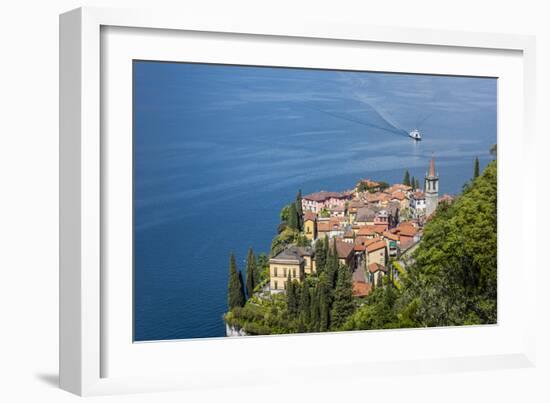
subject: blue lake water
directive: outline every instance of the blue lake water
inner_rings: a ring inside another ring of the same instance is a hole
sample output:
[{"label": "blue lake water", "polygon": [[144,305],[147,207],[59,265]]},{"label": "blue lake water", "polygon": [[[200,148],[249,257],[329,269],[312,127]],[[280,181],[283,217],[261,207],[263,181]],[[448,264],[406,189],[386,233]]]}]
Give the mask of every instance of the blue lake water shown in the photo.
[{"label": "blue lake water", "polygon": [[[305,194],[321,190],[343,190],[352,188],[360,177],[401,183],[406,168],[421,182],[433,154],[440,177],[440,193],[457,194],[472,175],[474,157],[479,156],[482,168],[490,161],[489,147],[496,142],[496,79],[227,66],[176,63],[134,62],[134,183],[135,341],[225,336],[222,315],[225,311],[229,253],[234,252],[241,270],[249,246],[257,252],[267,252],[278,224],[280,208],[294,198],[299,188]],[[417,144],[402,133],[418,125],[424,139]]]}]

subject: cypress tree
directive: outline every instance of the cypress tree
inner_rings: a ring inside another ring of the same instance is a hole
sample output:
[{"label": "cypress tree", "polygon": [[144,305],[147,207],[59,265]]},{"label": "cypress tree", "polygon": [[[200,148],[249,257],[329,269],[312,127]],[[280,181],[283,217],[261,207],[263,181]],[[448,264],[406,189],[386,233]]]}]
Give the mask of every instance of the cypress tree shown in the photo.
[{"label": "cypress tree", "polygon": [[404,175],[403,184],[409,186],[411,186],[410,179],[410,175],[408,170],[406,170]]},{"label": "cypress tree", "polygon": [[297,314],[297,299],[295,283],[292,281],[290,272],[289,270],[286,286],[286,291],[287,309],[290,316],[293,317]]},{"label": "cypress tree", "polygon": [[310,328],[309,327],[311,320],[311,302],[309,286],[305,280],[302,284],[300,304],[301,319],[306,328]]},{"label": "cypress tree", "polygon": [[317,291],[317,287],[312,289],[310,309],[311,309],[309,330],[315,332],[319,332],[320,322],[320,318],[319,299],[319,295]]},{"label": "cypress tree", "polygon": [[338,277],[333,299],[331,315],[331,320],[333,328],[338,328],[343,325],[349,316],[353,313],[354,309],[352,290],[351,272],[347,266],[341,266],[338,271]]},{"label": "cypress tree", "polygon": [[298,221],[298,228],[301,232],[303,229],[303,216],[302,201],[302,197],[301,188],[297,193],[295,205],[296,203],[296,209]]},{"label": "cypress tree", "polygon": [[249,248],[247,257],[246,280],[246,288],[248,299],[253,295],[253,291],[256,286],[258,282],[256,278],[257,273],[256,262],[255,256],[252,248]]},{"label": "cypress tree", "polygon": [[239,270],[238,273],[240,290],[240,294],[243,301],[242,307],[246,302],[245,285],[243,279],[242,271]]},{"label": "cypress tree", "polygon": [[410,181],[410,185],[413,189],[414,190],[416,189],[416,185],[415,178],[416,177],[412,176]]},{"label": "cypress tree", "polygon": [[339,266],[338,251],[337,253],[336,239],[334,239],[332,243],[332,248],[329,247],[329,257],[327,261],[327,275],[328,283],[331,290],[335,286],[337,273]]},{"label": "cypress tree", "polygon": [[331,255],[330,244],[329,240],[328,235],[325,235],[324,239],[325,257],[325,272],[328,268],[329,264]]},{"label": "cypress tree", "polygon": [[298,217],[295,203],[291,203],[289,209],[289,215],[287,224],[291,229],[298,230],[299,223],[298,221]]},{"label": "cypress tree", "polygon": [[245,301],[243,288],[242,281],[242,277],[237,269],[234,253],[231,253],[230,258],[229,272],[228,287],[228,307],[230,310],[236,307],[240,307],[244,306]]},{"label": "cypress tree", "polygon": [[319,309],[320,313],[319,318],[319,331],[323,332],[328,330],[330,325],[329,310],[329,302],[327,293],[325,285],[321,285],[319,289]]},{"label": "cypress tree", "polygon": [[315,245],[315,259],[316,269],[317,275],[318,275],[324,271],[326,262],[326,255],[325,244],[324,239],[318,239]]},{"label": "cypress tree", "polygon": [[478,177],[480,173],[480,169],[479,160],[477,156],[476,156],[474,164],[474,179]]}]

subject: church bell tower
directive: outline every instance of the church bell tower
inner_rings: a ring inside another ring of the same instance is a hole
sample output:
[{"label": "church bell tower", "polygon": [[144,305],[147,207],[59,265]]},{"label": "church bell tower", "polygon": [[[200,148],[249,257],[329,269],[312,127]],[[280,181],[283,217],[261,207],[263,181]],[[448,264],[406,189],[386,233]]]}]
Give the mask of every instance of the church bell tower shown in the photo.
[{"label": "church bell tower", "polygon": [[426,208],[426,216],[430,215],[436,210],[438,203],[439,177],[435,170],[435,164],[433,156],[430,162],[429,172],[425,175],[425,186]]}]

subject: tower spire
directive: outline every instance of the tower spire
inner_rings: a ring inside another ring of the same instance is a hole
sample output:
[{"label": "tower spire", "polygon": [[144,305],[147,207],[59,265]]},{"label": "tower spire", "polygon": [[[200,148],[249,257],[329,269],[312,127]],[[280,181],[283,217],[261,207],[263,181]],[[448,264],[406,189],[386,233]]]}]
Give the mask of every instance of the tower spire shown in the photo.
[{"label": "tower spire", "polygon": [[429,175],[429,176],[434,177],[435,175],[435,164],[433,155],[430,162]]},{"label": "tower spire", "polygon": [[430,162],[429,172],[425,179],[426,210],[426,215],[429,216],[437,209],[438,201],[439,179],[436,175],[435,166],[435,160],[432,154]]}]

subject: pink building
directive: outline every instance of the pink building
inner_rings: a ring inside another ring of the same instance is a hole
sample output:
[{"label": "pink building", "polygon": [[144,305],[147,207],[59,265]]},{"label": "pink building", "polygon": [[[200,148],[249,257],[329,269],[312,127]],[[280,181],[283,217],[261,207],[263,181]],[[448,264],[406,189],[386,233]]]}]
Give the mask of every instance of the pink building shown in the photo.
[{"label": "pink building", "polygon": [[319,213],[323,209],[325,208],[329,210],[336,208],[339,209],[345,207],[345,202],[351,199],[351,194],[348,192],[333,192],[321,191],[319,192],[313,193],[302,197],[302,207],[303,211],[310,211],[315,213]]}]

